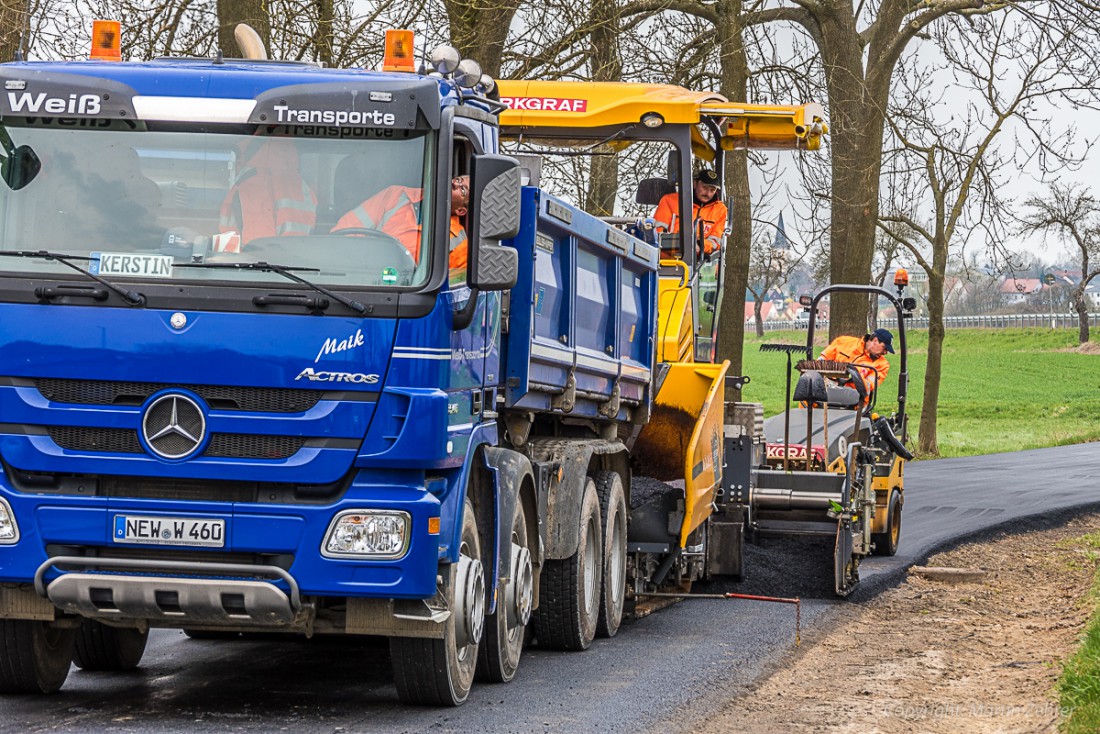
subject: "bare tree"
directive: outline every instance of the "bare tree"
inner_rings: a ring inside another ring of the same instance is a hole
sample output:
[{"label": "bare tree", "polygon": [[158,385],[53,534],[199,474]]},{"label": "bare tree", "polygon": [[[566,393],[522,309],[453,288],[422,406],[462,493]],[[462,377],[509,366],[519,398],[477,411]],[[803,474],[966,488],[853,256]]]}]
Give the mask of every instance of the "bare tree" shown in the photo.
[{"label": "bare tree", "polygon": [[[918,444],[920,452],[938,454],[936,430],[944,335],[944,286],[950,254],[980,232],[993,245],[1005,241],[1009,212],[1004,196],[1005,186],[1028,158],[1041,155],[1064,164],[1072,162],[1071,137],[1056,134],[1052,120],[1035,112],[1034,103],[1041,98],[1053,103],[1057,97],[1073,97],[1081,80],[1066,73],[1064,47],[1072,30],[1026,23],[1018,14],[943,20],[933,31],[954,82],[929,83],[932,73],[927,67],[907,63],[899,79],[899,88],[889,121],[897,144],[886,156],[891,192],[878,221],[883,232],[908,249],[928,278],[929,342]],[[948,122],[941,118],[953,107],[943,101],[948,96],[967,99],[965,117]],[[1016,139],[1001,147],[994,143],[1012,131]]]},{"label": "bare tree", "polygon": [[271,21],[266,0],[217,0],[218,30],[218,46],[226,56],[237,56],[239,52],[234,36],[234,29],[240,23],[248,24],[256,31],[266,48],[271,49]]},{"label": "bare tree", "polygon": [[312,38],[312,44],[317,60],[329,66],[333,63],[334,28],[335,12],[333,0],[314,0],[309,4],[316,14],[315,28]]},{"label": "bare tree", "polygon": [[777,243],[777,227],[773,223],[756,221],[758,225],[762,225],[754,239],[746,289],[754,296],[754,318],[757,337],[762,337],[764,333],[762,309],[768,294],[777,288],[787,283],[793,273],[802,263],[806,249],[798,247],[788,239],[786,247]]},{"label": "bare tree", "polygon": [[[752,246],[752,214],[749,175],[749,156],[747,150],[735,150],[728,153],[725,177],[725,188],[730,207],[730,234],[724,245],[727,249],[722,277],[725,284],[722,296],[721,312],[735,316],[720,322],[715,357],[730,360],[732,374],[743,374],[742,357],[744,338],[744,304]],[[714,5],[715,15],[712,21],[715,25],[719,55],[719,92],[731,101],[747,101],[750,72],[745,43],[744,27],[741,22],[743,11],[743,0],[719,0]]]},{"label": "bare tree", "polygon": [[1088,304],[1085,298],[1085,291],[1092,279],[1100,276],[1100,220],[1100,204],[1094,196],[1078,186],[1053,183],[1048,197],[1032,196],[1025,203],[1029,211],[1024,217],[1023,232],[1050,232],[1067,239],[1076,250],[1081,274],[1080,280],[1072,290],[1072,303],[1079,319],[1079,343],[1084,344],[1090,340]]},{"label": "bare tree", "polygon": [[0,0],[0,62],[11,62],[15,57],[17,50],[21,50],[29,12],[29,0]]},{"label": "bare tree", "polygon": [[[593,81],[608,82],[622,81],[622,64],[618,44],[618,9],[616,0],[592,0],[589,25],[590,32],[589,55],[590,74]],[[617,156],[613,152],[609,155],[593,158],[587,200],[589,212],[598,216],[608,216],[614,213],[619,181]]]},{"label": "bare tree", "polygon": [[31,0],[29,26],[29,49],[36,58],[86,59],[89,53],[92,18],[118,19],[122,22],[120,49],[122,59],[145,60],[167,55],[184,56],[211,55],[215,46],[217,20],[215,3],[208,0],[86,0],[75,2],[64,0]]},{"label": "bare tree", "polygon": [[[696,89],[712,89],[717,85],[717,91],[731,101],[747,102],[750,73],[743,20],[745,13],[744,0],[718,0],[711,4],[693,0],[642,0],[631,4],[626,14],[636,16],[665,11],[682,16],[688,20],[680,29],[690,29],[691,40],[683,48],[686,54],[668,80]],[[748,151],[736,149],[727,155],[724,194],[731,209],[731,231],[725,245],[723,281],[724,289],[720,312],[737,316],[720,320],[716,356],[730,361],[732,374],[741,374],[744,337],[744,305],[752,247],[752,215],[750,196]],[[717,50],[716,72],[708,77],[711,50]],[[703,26],[694,24],[702,20]]]},{"label": "bare tree", "polygon": [[484,72],[496,77],[500,75],[504,50],[511,23],[520,4],[520,0],[443,0],[450,23],[451,41],[463,56],[477,59]]},{"label": "bare tree", "polygon": [[[1077,36],[1062,51],[1079,59],[1091,59],[1096,46],[1100,16],[1089,0],[1055,0],[1024,2],[987,2],[983,0],[943,0],[918,4],[909,0],[883,0],[859,4],[837,3],[832,0],[781,0],[779,7],[754,6],[746,10],[738,22],[744,27],[764,23],[790,22],[805,28],[820,53],[828,90],[832,161],[831,213],[831,282],[867,283],[870,279],[879,202],[879,183],[886,116],[894,69],[912,40],[925,36],[930,24],[949,15],[973,18],[1020,8],[1033,12],[1036,25],[1045,26],[1055,18],[1067,26],[1076,26]],[[866,315],[865,305],[857,295],[837,294],[831,305],[830,336],[856,332],[863,328]],[[1066,65],[1074,72],[1088,69],[1083,64]],[[649,0],[653,3],[680,7],[665,0]]]}]

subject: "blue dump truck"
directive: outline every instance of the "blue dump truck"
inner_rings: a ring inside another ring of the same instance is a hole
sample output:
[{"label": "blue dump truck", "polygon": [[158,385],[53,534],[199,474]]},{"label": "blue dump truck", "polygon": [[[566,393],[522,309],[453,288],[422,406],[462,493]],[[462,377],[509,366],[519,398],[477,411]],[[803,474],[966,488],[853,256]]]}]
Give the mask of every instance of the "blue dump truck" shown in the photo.
[{"label": "blue dump truck", "polygon": [[[208,639],[259,631],[388,636],[398,696],[405,702],[454,706],[466,700],[474,679],[507,682],[515,674],[529,631],[546,649],[586,649],[597,635],[611,636],[643,593],[702,576],[706,522],[721,488],[724,364],[693,363],[693,258],[660,261],[659,248],[532,185],[531,171],[499,151],[504,106],[480,72],[443,49],[431,74],[399,59],[390,71],[336,70],[303,63],[215,58],[140,62],[15,62],[0,71],[0,692],[53,692],[62,686],[73,662],[82,669],[130,670],[140,663],[150,628],[173,628]],[[737,118],[717,97],[678,90],[694,119],[665,114],[663,131],[638,123],[637,89],[582,86],[587,103],[553,108],[571,114],[597,111],[604,96],[632,120],[619,139],[666,137],[680,172],[688,171],[703,98],[723,120]],[[658,497],[632,498],[632,477],[664,473]],[[651,472],[635,447],[645,444],[665,468]],[[651,99],[670,105],[667,86]]]}]

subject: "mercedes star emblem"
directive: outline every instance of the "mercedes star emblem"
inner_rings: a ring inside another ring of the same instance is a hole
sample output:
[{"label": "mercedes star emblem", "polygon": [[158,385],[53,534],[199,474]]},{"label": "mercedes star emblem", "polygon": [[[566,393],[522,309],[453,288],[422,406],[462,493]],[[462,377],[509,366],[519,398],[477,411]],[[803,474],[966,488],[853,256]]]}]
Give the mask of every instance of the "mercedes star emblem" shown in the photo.
[{"label": "mercedes star emblem", "polygon": [[206,429],[203,411],[195,401],[185,395],[177,394],[167,394],[156,399],[147,407],[142,423],[142,433],[149,450],[157,456],[167,459],[182,459],[194,453],[203,442]]}]

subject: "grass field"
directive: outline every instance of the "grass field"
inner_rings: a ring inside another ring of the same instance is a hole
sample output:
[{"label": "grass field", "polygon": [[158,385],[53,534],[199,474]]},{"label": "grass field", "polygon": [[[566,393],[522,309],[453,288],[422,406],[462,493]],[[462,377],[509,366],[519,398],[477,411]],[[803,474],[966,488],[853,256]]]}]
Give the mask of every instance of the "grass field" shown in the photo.
[{"label": "grass field", "polygon": [[[939,408],[938,437],[941,456],[948,457],[1012,451],[1100,440],[1100,354],[1077,351],[1077,330],[1021,329],[949,329],[945,337]],[[780,353],[761,353],[758,346],[764,341],[805,344],[805,331],[769,333],[761,340],[751,335],[745,340],[744,371],[752,380],[742,393],[742,400],[764,403],[766,417],[782,412],[785,392],[786,356]],[[923,394],[927,349],[927,331],[909,331],[909,403],[911,446],[915,446]],[[880,396],[877,411],[886,414],[896,409],[900,354],[888,355],[892,370]],[[827,343],[826,334],[818,335],[815,357]]]},{"label": "grass field", "polygon": [[[1100,576],[1094,583],[1092,594],[1085,601],[1096,609],[1082,639],[1081,647],[1064,665],[1058,688],[1061,708],[1068,712],[1068,718],[1060,723],[1059,730],[1064,734],[1094,734],[1100,730],[1100,605]],[[1100,534],[1092,534],[1079,539],[1085,545],[1092,549],[1088,551],[1093,561],[1100,548]]]}]

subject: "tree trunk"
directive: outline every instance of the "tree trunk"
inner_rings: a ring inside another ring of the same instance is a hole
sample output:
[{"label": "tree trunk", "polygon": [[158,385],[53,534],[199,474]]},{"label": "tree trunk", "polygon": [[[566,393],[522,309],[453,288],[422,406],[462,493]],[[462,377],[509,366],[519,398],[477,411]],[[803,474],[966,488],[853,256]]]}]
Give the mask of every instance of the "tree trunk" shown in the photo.
[{"label": "tree trunk", "polygon": [[333,41],[334,5],[333,0],[314,0],[317,16],[317,23],[313,37],[313,43],[315,58],[326,66],[332,66],[334,57],[333,50]]},{"label": "tree trunk", "polygon": [[939,391],[942,368],[942,355],[945,332],[944,323],[943,274],[929,273],[928,321],[928,349],[923,398],[919,429],[918,450],[923,454],[938,456],[937,424]]},{"label": "tree trunk", "polygon": [[[590,44],[589,51],[591,80],[598,82],[617,82],[622,80],[622,64],[619,52],[617,22],[617,0],[594,0],[590,17]],[[586,210],[596,216],[610,216],[614,214],[614,207],[618,190],[618,155],[596,156],[591,159],[589,186],[586,198]]]},{"label": "tree trunk", "polygon": [[[870,284],[878,206],[878,196],[885,111],[889,92],[889,72],[876,74],[876,82],[869,81],[863,65],[864,50],[851,13],[839,8],[821,20],[821,53],[828,84],[832,163],[830,280],[832,284]],[[864,334],[867,327],[867,303],[864,295],[837,293],[830,296],[830,338],[845,334]]]},{"label": "tree trunk", "polygon": [[238,58],[243,55],[234,38],[234,30],[237,24],[246,23],[256,31],[270,55],[271,47],[270,19],[267,3],[263,0],[217,0],[218,24],[218,46],[225,56]]},{"label": "tree trunk", "polygon": [[764,337],[764,331],[762,315],[762,301],[758,298],[754,303],[754,313],[756,332],[758,337]]},{"label": "tree trunk", "polygon": [[1090,281],[1090,252],[1088,247],[1081,247],[1081,280],[1073,294],[1075,307],[1079,317],[1079,344],[1087,343],[1090,338],[1088,310],[1088,305],[1085,295],[1085,290],[1088,286]]},{"label": "tree trunk", "polygon": [[[751,225],[751,202],[748,169],[748,158],[745,150],[727,152],[723,196],[732,216],[732,231],[725,243],[722,301],[720,311],[724,316],[719,324],[715,355],[718,360],[730,360],[729,374],[743,375],[743,353],[745,337],[745,299],[751,255],[752,232]],[[742,10],[742,0],[720,0],[715,7],[719,17],[717,26],[721,68],[721,81],[720,92],[731,101],[742,102],[747,101],[748,64],[745,52],[740,17]],[[727,399],[740,399],[740,394],[727,395]]]},{"label": "tree trunk", "polygon": [[470,58],[478,62],[483,72],[495,78],[500,77],[503,51],[510,25],[518,6],[518,0],[443,0],[450,24],[451,42],[464,58]]},{"label": "tree trunk", "polygon": [[1088,305],[1085,299],[1084,291],[1087,284],[1083,279],[1073,293],[1074,308],[1078,314],[1079,324],[1079,344],[1084,344],[1088,342],[1090,338]]},{"label": "tree trunk", "polygon": [[[0,0],[0,62],[9,62],[14,60],[16,52],[20,47],[23,31],[27,26],[28,0]],[[28,46],[31,39],[26,39]]]}]

